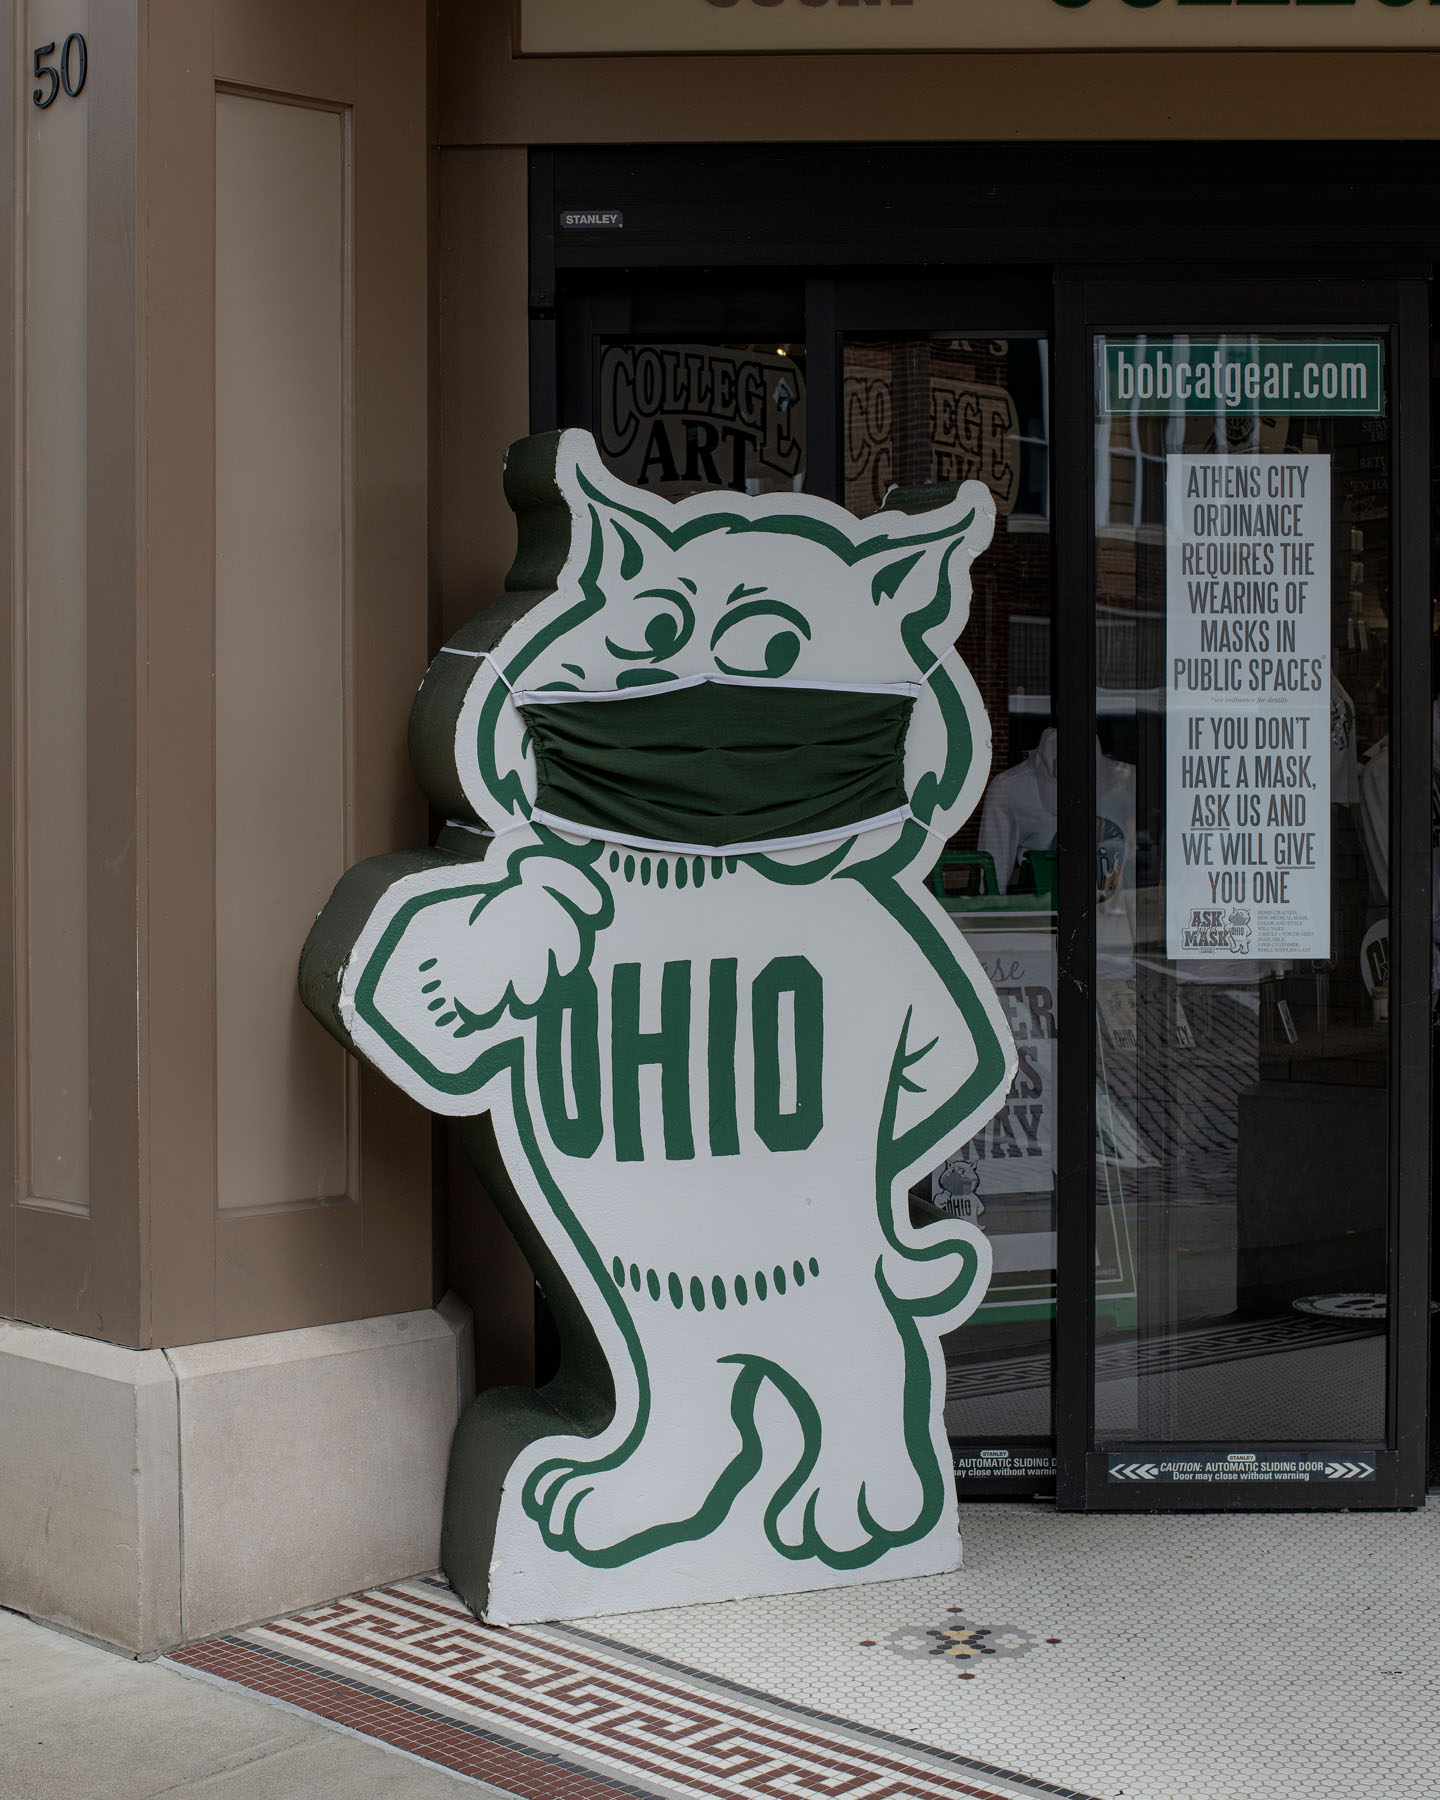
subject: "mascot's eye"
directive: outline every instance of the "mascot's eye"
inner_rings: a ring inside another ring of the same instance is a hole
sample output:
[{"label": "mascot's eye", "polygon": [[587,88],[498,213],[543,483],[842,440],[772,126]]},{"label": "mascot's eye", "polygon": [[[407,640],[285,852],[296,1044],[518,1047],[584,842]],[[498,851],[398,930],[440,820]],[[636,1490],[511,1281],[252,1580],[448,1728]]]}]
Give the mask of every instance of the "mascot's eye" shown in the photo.
[{"label": "mascot's eye", "polygon": [[[721,672],[732,675],[778,679],[789,673],[799,657],[802,637],[808,641],[812,635],[807,621],[796,609],[773,599],[740,604],[721,618],[711,637],[711,649],[716,652],[716,666]],[[723,640],[725,655],[719,654]],[[796,629],[782,626],[783,620]]]},{"label": "mascot's eye", "polygon": [[[604,642],[612,655],[622,660],[658,663],[671,657],[687,644],[694,632],[695,616],[692,604],[684,593],[671,589],[655,589],[640,593],[635,598],[638,603],[651,603],[650,615],[639,631],[645,647],[627,647],[607,637]],[[657,608],[652,605],[656,601],[665,603]]]}]

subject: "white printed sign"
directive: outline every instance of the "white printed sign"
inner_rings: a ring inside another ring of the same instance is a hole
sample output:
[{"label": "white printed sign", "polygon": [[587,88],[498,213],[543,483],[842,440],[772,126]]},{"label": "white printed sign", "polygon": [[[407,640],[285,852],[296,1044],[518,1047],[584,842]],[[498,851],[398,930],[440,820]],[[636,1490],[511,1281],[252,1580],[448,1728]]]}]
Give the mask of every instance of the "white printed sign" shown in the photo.
[{"label": "white printed sign", "polygon": [[1330,457],[1318,454],[1224,456],[1171,454],[1167,458],[1167,955],[1221,961],[1241,957],[1325,958],[1330,954]]}]

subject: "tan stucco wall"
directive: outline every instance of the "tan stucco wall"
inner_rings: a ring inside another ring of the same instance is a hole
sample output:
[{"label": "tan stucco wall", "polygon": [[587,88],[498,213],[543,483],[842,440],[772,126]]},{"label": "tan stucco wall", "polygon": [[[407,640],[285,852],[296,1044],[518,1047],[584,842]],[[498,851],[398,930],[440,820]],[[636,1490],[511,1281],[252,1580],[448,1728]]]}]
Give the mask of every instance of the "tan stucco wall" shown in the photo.
[{"label": "tan stucco wall", "polygon": [[704,57],[511,58],[509,0],[442,0],[440,9],[439,120],[442,144],[730,141],[1036,141],[1074,139],[1257,139],[1298,141],[1425,138],[1437,134],[1437,52],[1423,50],[1007,53],[922,53]]}]

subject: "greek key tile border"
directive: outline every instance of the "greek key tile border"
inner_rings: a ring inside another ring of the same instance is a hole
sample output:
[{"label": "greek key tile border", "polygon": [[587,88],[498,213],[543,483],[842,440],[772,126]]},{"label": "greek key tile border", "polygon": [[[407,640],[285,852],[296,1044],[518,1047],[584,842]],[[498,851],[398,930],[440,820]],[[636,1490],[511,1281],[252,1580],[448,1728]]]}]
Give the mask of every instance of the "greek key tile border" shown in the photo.
[{"label": "greek key tile border", "polygon": [[745,1698],[792,1717],[804,1719],[842,1733],[847,1740],[884,1746],[920,1760],[938,1762],[1003,1784],[1019,1800],[1029,1800],[1030,1796],[1047,1796],[1057,1800],[1095,1800],[1094,1796],[1064,1786],[1049,1784],[1005,1768],[855,1722],[793,1701],[781,1700],[758,1689],[695,1669],[690,1665],[607,1638],[577,1626],[555,1623],[546,1626],[546,1631],[571,1637],[626,1659],[663,1668],[701,1686]]},{"label": "greek key tile border", "polygon": [[498,1630],[477,1622],[442,1582],[425,1579],[389,1585],[172,1653],[172,1663],[281,1701],[527,1800],[608,1800],[619,1795],[668,1800],[946,1800],[1091,1800],[1074,1791],[810,1709],[566,1624]]},{"label": "greek key tile border", "polygon": [[558,1758],[527,1751],[503,1735],[401,1699],[359,1680],[317,1668],[315,1664],[229,1637],[175,1650],[165,1660],[170,1664],[281,1703],[477,1781],[517,1800],[657,1800],[656,1790],[593,1777],[589,1771]]}]

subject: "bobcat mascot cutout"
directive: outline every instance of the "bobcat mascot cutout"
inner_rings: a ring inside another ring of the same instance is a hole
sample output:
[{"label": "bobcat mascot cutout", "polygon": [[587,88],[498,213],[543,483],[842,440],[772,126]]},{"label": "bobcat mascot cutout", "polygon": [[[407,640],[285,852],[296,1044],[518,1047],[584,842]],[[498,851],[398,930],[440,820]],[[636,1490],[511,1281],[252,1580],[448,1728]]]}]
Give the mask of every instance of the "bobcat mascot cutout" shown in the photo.
[{"label": "bobcat mascot cutout", "polygon": [[988,779],[990,736],[977,687],[951,648],[968,615],[971,561],[990,541],[994,504],[976,482],[928,512],[858,518],[808,496],[710,493],[668,503],[609,476],[585,432],[524,439],[506,461],[520,545],[503,600],[479,613],[431,665],[411,717],[411,760],[428,795],[452,820],[435,850],[363,862],[344,878],[313,929],[300,963],[303,998],[338,1039],[430,1110],[463,1120],[462,1141],[533,1265],[561,1329],[562,1367],[545,1389],[484,1392],[459,1421],[447,1490],[443,1563],[457,1590],[490,1621],[536,1620],[941,1571],[959,1563],[956,1507],[943,1426],[941,1337],[976,1309],[990,1277],[985,1237],[959,1219],[912,1226],[906,1189],[970,1139],[1004,1099],[1015,1053],[992,989],[924,879]]}]

